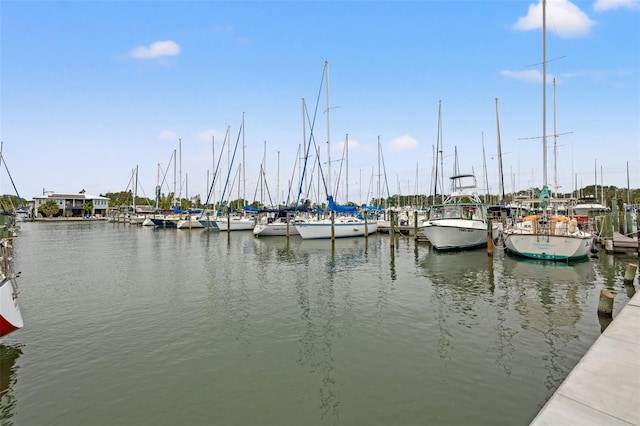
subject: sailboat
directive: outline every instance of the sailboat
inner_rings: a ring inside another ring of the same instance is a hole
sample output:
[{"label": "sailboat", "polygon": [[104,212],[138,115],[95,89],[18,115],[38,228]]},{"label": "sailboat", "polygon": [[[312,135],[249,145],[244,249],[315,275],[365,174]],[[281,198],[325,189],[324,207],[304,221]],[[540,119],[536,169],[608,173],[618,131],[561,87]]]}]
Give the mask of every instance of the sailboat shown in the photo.
[{"label": "sailboat", "polygon": [[11,260],[11,250],[10,239],[4,239],[0,240],[0,338],[18,329],[22,328],[24,324],[20,308],[17,301],[18,291],[16,279],[19,274],[13,272]]},{"label": "sailboat", "polygon": [[[331,183],[331,161],[330,154],[331,150],[330,135],[330,124],[329,117],[330,113],[329,90],[329,74],[328,61],[325,61],[324,73],[323,75],[325,83],[326,97],[327,133],[328,161],[327,183],[325,187],[327,194],[329,217],[305,221],[294,224],[302,239],[322,239],[367,236],[376,232],[378,228],[378,224],[376,220],[369,221],[366,215],[362,215],[355,206],[338,205],[335,201],[333,195],[329,194],[328,188],[332,188]],[[345,143],[345,153],[348,153],[348,134]],[[348,156],[346,169],[347,183],[346,187],[348,188]],[[313,139],[313,135],[309,138],[309,142]]]},{"label": "sailboat", "polygon": [[557,261],[563,260],[567,261],[586,257],[592,248],[594,235],[579,229],[576,219],[561,215],[554,215],[552,207],[553,203],[547,185],[546,91],[546,0],[542,0],[542,45],[543,49],[542,68],[542,83],[543,87],[542,110],[543,176],[543,186],[539,198],[534,202],[541,209],[541,213],[524,217],[504,229],[502,234],[506,249],[513,254],[529,258]]},{"label": "sailboat", "polygon": [[[233,214],[229,210],[224,218],[221,214],[220,207],[221,207],[226,193],[227,186],[230,181],[233,163],[235,159],[235,156],[240,138],[242,135],[243,147],[243,159],[245,146],[244,141],[244,114],[243,112],[242,122],[235,145],[232,159],[230,161],[225,186],[220,199],[218,211],[214,220],[216,225],[220,231],[252,231],[255,225],[255,220],[253,216],[246,214],[246,210],[243,206],[243,214]],[[244,160],[242,166],[243,168],[243,172],[240,180],[244,183]],[[245,203],[244,195],[245,191],[243,191],[243,203]],[[241,169],[238,169],[238,173],[240,173]]]}]

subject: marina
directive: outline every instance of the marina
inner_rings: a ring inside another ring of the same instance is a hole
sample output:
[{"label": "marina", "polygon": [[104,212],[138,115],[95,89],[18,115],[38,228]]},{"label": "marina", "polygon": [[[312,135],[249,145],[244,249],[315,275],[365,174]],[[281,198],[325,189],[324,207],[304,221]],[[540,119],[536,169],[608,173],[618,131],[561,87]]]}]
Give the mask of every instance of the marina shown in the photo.
[{"label": "marina", "polygon": [[[20,302],[26,326],[3,339],[0,345],[2,359],[1,420],[3,424],[382,424],[529,424],[595,344],[600,342],[619,318],[623,325],[630,304],[635,303],[635,281],[629,285],[623,278],[626,266],[638,256],[600,254],[575,263],[544,262],[513,257],[497,247],[489,257],[486,248],[456,252],[438,252],[412,237],[382,234],[334,240],[304,240],[298,236],[256,238],[249,232],[165,229],[102,221],[70,222],[24,222],[14,244],[16,270],[24,271],[20,279]],[[613,319],[597,315],[598,295],[603,288],[614,294]]]}]

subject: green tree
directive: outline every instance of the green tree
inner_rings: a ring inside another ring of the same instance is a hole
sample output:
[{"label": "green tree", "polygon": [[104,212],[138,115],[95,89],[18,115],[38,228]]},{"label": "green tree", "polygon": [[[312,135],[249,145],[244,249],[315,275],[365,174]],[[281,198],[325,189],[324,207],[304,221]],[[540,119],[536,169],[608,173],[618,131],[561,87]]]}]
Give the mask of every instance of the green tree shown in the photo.
[{"label": "green tree", "polygon": [[49,200],[42,204],[38,209],[40,213],[48,217],[51,217],[59,212],[59,207],[56,201],[54,200]]},{"label": "green tree", "polygon": [[83,203],[82,207],[84,212],[88,214],[91,214],[93,211],[93,203],[91,202],[85,202],[87,203]]}]

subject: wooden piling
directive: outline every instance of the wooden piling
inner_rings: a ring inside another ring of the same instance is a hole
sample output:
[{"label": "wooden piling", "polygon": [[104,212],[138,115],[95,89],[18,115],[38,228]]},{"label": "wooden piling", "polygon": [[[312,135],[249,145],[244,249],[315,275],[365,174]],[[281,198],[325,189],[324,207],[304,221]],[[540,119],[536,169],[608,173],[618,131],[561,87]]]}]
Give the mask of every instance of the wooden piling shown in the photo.
[{"label": "wooden piling", "polygon": [[624,277],[624,284],[627,285],[632,285],[634,281],[637,269],[637,265],[630,262],[627,266]]},{"label": "wooden piling", "polygon": [[487,250],[488,256],[493,256],[494,247],[493,243],[492,232],[492,223],[489,219],[489,221],[487,221]]},{"label": "wooden piling", "polygon": [[389,227],[390,242],[390,246],[392,250],[395,245],[395,223],[396,217],[395,212],[391,211],[389,213],[390,229]]},{"label": "wooden piling", "polygon": [[368,239],[369,232],[368,231],[368,221],[366,211],[363,217],[365,229],[365,240]]},{"label": "wooden piling", "polygon": [[598,315],[608,317],[612,317],[614,297],[612,293],[605,289],[601,289],[598,307]]},{"label": "wooden piling", "polygon": [[417,241],[418,239],[418,211],[414,211],[414,240]]},{"label": "wooden piling", "polygon": [[331,240],[332,242],[335,241],[335,212],[332,211],[331,214]]}]

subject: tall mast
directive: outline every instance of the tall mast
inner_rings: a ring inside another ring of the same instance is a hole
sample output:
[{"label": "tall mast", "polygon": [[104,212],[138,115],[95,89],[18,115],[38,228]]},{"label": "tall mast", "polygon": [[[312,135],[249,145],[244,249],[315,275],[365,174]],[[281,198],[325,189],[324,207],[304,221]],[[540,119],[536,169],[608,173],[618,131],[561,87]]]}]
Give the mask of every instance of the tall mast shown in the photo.
[{"label": "tall mast", "polygon": [[349,183],[348,178],[349,174],[348,169],[349,171],[348,162],[348,134],[347,132],[345,141],[346,147],[345,145],[346,157],[346,171],[345,169],[346,175],[346,179],[345,177],[346,183],[346,196],[345,203],[348,203],[349,199]]},{"label": "tall mast", "polygon": [[242,135],[243,149],[242,154],[243,152],[242,161],[242,188],[243,208],[246,204],[246,191],[245,168],[245,125],[244,118],[245,114],[243,111],[242,120]]},{"label": "tall mast", "polygon": [[546,0],[542,0],[542,73],[543,99],[542,103],[543,125],[543,133],[542,137],[543,143],[543,187],[547,187],[547,165],[546,124]]},{"label": "tall mast", "polygon": [[501,146],[501,138],[499,121],[498,106],[498,98],[495,99],[496,109],[496,114],[497,136],[498,162],[499,184],[499,189],[500,201],[504,201],[505,197],[505,193],[503,171],[502,157]]},{"label": "tall mast", "polygon": [[328,160],[328,164],[327,183],[330,193],[329,195],[333,195],[332,191],[331,178],[331,154],[330,131],[330,109],[329,86],[329,74],[328,61],[325,61],[326,85],[326,105],[327,127],[327,140]]},{"label": "tall mast", "polygon": [[173,198],[173,207],[177,206],[176,205],[177,197],[177,184],[176,180],[177,172],[176,151],[175,148],[174,151],[174,157],[173,155],[174,161],[174,179]]},{"label": "tall mast", "polygon": [[557,138],[556,115],[556,82],[554,77],[553,80],[553,124],[554,128],[553,143],[554,143],[553,147],[554,153],[553,151],[554,159],[554,191],[557,195],[558,190],[557,173]]},{"label": "tall mast", "polygon": [[382,205],[381,183],[381,150],[380,139],[380,135],[378,135],[378,172],[377,191],[377,195],[380,208]]}]

